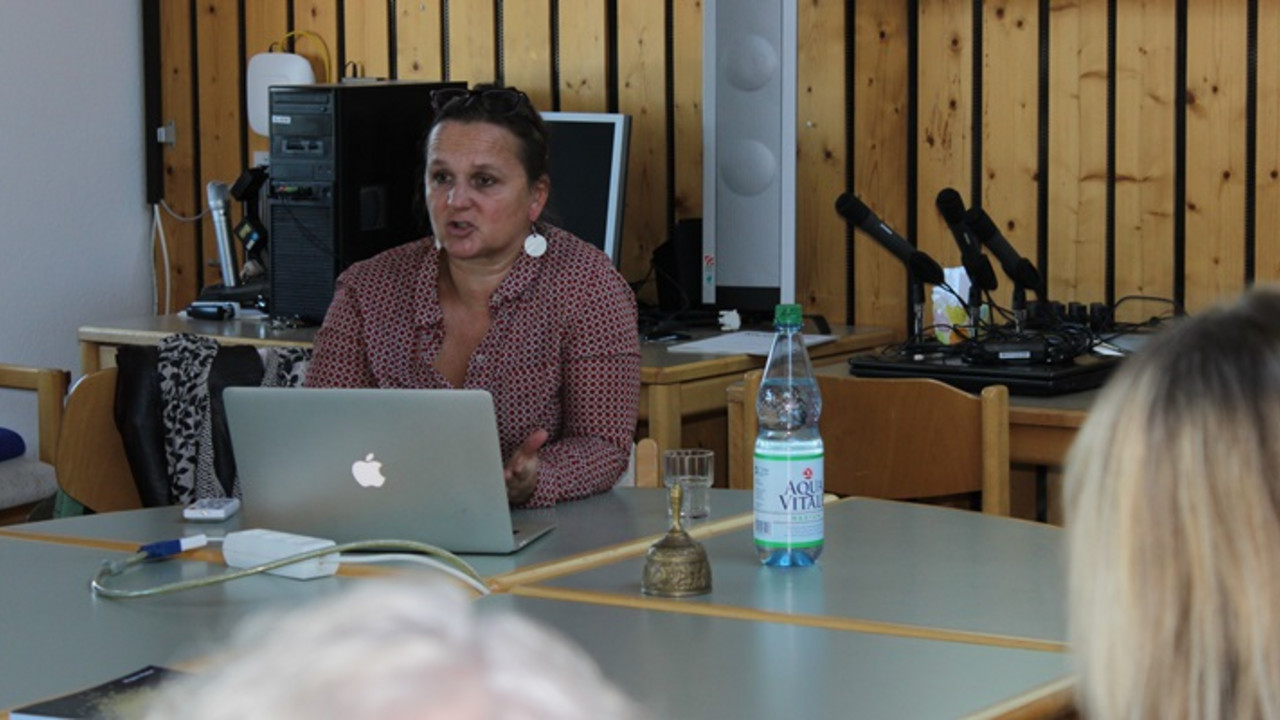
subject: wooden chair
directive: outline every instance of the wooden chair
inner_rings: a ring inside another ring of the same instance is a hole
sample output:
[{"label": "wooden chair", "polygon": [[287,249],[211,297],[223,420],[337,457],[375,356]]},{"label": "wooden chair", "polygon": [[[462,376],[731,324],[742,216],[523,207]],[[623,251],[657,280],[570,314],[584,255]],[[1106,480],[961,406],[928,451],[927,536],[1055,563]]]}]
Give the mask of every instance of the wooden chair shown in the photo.
[{"label": "wooden chair", "polygon": [[[818,380],[824,404],[819,423],[825,447],[824,472],[827,493],[896,499],[931,499],[981,491],[982,512],[1005,515],[1010,513],[1010,482],[1008,425],[1008,388],[990,385],[978,396],[930,379],[875,379],[819,374]],[[747,373],[744,385],[744,440],[753,443],[758,428],[754,402],[760,383],[761,371]]]},{"label": "wooden chair", "polygon": [[636,442],[635,451],[635,486],[643,488],[662,488],[661,475],[659,467],[658,448],[656,441],[652,438],[644,438]]},{"label": "wooden chair", "polygon": [[124,449],[123,442],[113,419],[117,370],[109,367],[82,377],[72,388],[67,398],[56,462],[59,487],[68,496],[95,513],[140,508],[142,504]]},{"label": "wooden chair", "polygon": [[37,459],[18,458],[0,462],[0,525],[24,521],[37,503],[52,494],[56,488],[54,467],[63,413],[63,402],[69,382],[69,373],[63,370],[10,364],[0,364],[0,388],[34,391],[37,398]]}]

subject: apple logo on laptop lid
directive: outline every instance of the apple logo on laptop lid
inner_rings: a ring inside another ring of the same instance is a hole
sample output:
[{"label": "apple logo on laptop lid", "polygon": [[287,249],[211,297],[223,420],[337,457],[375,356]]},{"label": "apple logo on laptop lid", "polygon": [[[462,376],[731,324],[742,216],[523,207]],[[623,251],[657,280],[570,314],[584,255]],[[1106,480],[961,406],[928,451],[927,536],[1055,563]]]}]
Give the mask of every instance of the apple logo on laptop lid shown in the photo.
[{"label": "apple logo on laptop lid", "polygon": [[375,453],[369,452],[363,460],[358,460],[353,463],[351,469],[352,475],[358,484],[363,487],[382,487],[387,480],[381,471],[382,463],[375,459]]}]

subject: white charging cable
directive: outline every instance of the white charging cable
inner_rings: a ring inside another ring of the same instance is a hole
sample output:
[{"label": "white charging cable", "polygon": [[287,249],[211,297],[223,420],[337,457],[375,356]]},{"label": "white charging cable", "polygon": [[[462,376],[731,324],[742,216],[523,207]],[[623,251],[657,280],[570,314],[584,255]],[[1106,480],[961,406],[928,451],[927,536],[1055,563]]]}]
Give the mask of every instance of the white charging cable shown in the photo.
[{"label": "white charging cable", "polygon": [[[323,546],[213,576],[174,582],[146,588],[129,590],[108,587],[106,581],[144,562],[170,558],[187,551],[198,549],[220,541],[200,534],[179,539],[162,541],[143,545],[134,554],[122,559],[105,561],[90,583],[96,595],[120,599],[148,597],[218,584],[245,577],[275,570],[317,559],[338,557],[342,562],[371,562],[375,560],[358,560],[342,552],[369,550],[404,551],[391,555],[373,555],[368,557],[400,560],[414,558],[418,562],[435,567],[461,580],[484,596],[491,592],[478,572],[459,557],[433,545],[412,541],[388,539],[360,541],[342,544],[325,541]],[[334,574],[328,572],[304,576],[308,578]],[[300,536],[292,536],[295,542]],[[261,531],[240,531],[246,533]]]}]

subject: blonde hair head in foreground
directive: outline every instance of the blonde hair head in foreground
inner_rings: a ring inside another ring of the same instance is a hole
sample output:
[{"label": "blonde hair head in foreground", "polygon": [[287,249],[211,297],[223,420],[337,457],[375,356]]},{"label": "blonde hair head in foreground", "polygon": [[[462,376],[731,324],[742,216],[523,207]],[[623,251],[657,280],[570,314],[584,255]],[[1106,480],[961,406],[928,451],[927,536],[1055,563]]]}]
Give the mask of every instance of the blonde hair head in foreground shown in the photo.
[{"label": "blonde hair head in foreground", "polygon": [[361,580],[356,588],[296,610],[259,616],[239,627],[230,653],[218,656],[216,666],[196,672],[162,689],[147,720],[216,720],[377,718],[381,720],[584,720],[644,717],[636,705],[608,682],[588,655],[561,635],[511,612],[481,612],[462,591],[443,581]]},{"label": "blonde hair head in foreground", "polygon": [[1165,330],[1119,369],[1100,395],[1068,457],[1066,475],[1071,637],[1078,670],[1080,707],[1088,718],[1235,719],[1280,718],[1280,295],[1275,288],[1251,290],[1235,303],[1213,309]]}]

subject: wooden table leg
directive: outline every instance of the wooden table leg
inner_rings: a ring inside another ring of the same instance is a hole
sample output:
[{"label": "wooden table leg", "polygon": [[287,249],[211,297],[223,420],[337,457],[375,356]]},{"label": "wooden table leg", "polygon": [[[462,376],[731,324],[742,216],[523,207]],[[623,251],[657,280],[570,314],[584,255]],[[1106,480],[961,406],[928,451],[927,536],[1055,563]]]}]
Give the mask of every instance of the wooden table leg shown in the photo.
[{"label": "wooden table leg", "polygon": [[87,374],[98,371],[101,367],[99,347],[96,342],[80,341],[81,370],[83,374]]}]

